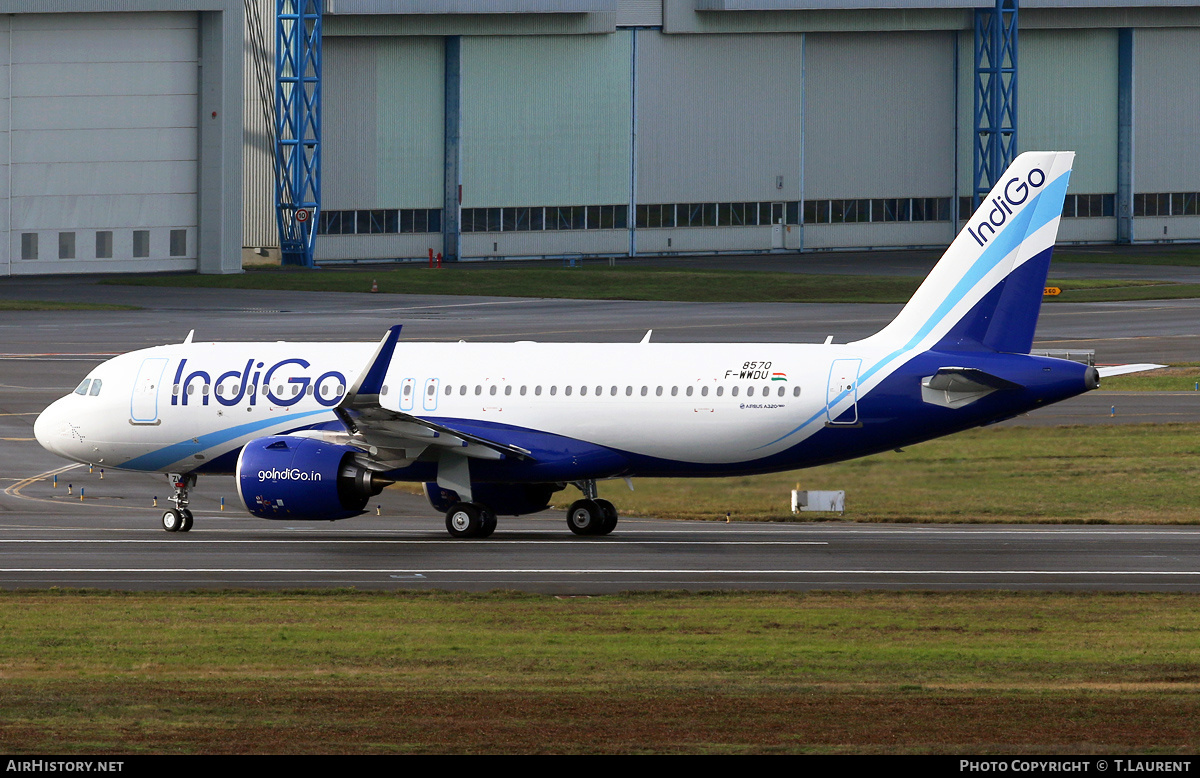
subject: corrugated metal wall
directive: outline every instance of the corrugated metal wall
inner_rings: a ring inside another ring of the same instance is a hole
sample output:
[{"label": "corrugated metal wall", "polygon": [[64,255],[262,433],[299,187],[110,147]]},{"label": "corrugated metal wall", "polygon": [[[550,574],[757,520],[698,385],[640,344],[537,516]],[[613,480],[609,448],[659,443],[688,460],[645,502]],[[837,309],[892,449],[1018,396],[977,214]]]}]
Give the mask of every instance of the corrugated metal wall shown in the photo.
[{"label": "corrugated metal wall", "polygon": [[367,208],[432,208],[441,206],[443,139],[442,91],[443,87],[443,46],[441,38],[405,37],[327,37],[324,42],[323,160],[322,197],[324,210]]},{"label": "corrugated metal wall", "polygon": [[944,32],[908,32],[904,33],[843,33],[807,35],[805,56],[805,198],[897,197],[901,196],[942,197],[951,195],[954,187],[954,102],[953,33]]},{"label": "corrugated metal wall", "polygon": [[801,35],[671,36],[645,30],[638,33],[638,198],[641,203],[717,202],[798,199],[800,190]]},{"label": "corrugated metal wall", "polygon": [[617,26],[661,26],[663,22],[663,5],[662,0],[618,0],[617,7]]},{"label": "corrugated metal wall", "polygon": [[1182,192],[1200,190],[1200,93],[1200,31],[1193,29],[1140,29],[1135,32],[1134,44],[1135,56],[1134,74],[1135,84],[1134,188],[1136,192]]},{"label": "corrugated metal wall", "polygon": [[1020,33],[1019,150],[1076,150],[1076,158],[1070,181],[1071,191],[1079,193],[1116,193],[1117,111],[1117,30],[1029,30]]},{"label": "corrugated metal wall", "polygon": [[[713,203],[884,198],[948,198],[971,193],[972,175],[974,47],[968,12],[913,17],[908,29],[892,29],[896,14],[854,16],[866,31],[829,30],[848,17],[825,12],[802,17],[824,30],[668,34],[650,29],[583,35],[512,34],[528,21],[506,19],[484,32],[478,19],[419,19],[413,27],[402,17],[338,18],[326,27],[325,209],[438,208],[442,199],[442,39],[411,34],[444,29],[462,34],[462,175],[464,208],[625,204],[635,177],[638,203]],[[1078,153],[1071,192],[1108,195],[1116,190],[1117,31],[1075,15],[1067,30],[1039,23],[1021,31],[1020,149],[1070,148]],[[1135,191],[1186,192],[1200,189],[1200,157],[1191,149],[1200,135],[1200,90],[1187,76],[1200,62],[1200,29],[1137,27],[1136,36]],[[629,238],[622,230],[464,234],[465,256],[620,253]],[[940,213],[941,221],[807,224],[806,248],[936,244],[950,241],[956,227]],[[642,251],[768,250],[769,226],[641,228],[636,243]],[[339,255],[395,256],[433,241],[432,237],[329,236]],[[1062,234],[1069,240],[1112,240],[1113,216],[1065,219]],[[728,16],[730,30],[757,19],[773,30],[802,21],[801,16],[761,14]],[[637,39],[636,172],[631,169],[633,38]],[[619,24],[662,5],[619,0]],[[706,30],[719,28],[720,19],[667,3]],[[564,25],[567,21],[546,19],[536,25]]]},{"label": "corrugated metal wall", "polygon": [[628,201],[631,123],[630,34],[620,33],[602,36],[472,37],[462,39],[462,179],[464,207],[614,204]]},{"label": "corrugated metal wall", "polygon": [[[5,17],[9,81],[0,90],[11,96],[7,108],[9,169],[10,267],[12,273],[83,272],[97,267],[97,231],[111,233],[111,256],[102,258],[106,270],[196,268],[198,211],[199,19],[196,13],[147,13],[143,14],[30,14]],[[36,234],[39,244],[36,259],[20,260],[22,233]],[[187,231],[183,253],[171,251],[171,230]],[[149,233],[144,253],[135,248],[135,230]]]},{"label": "corrugated metal wall", "polygon": [[[252,0],[252,9],[258,12],[257,38],[264,44],[264,51],[257,54],[254,49],[255,36],[248,30],[254,19],[248,14],[244,64],[243,117],[244,130],[243,151],[243,246],[278,248],[279,239],[274,206],[274,150],[269,128],[273,122],[275,19],[275,0]],[[263,56],[264,71],[256,61],[256,56]],[[265,88],[267,104],[264,108],[261,90]]]}]

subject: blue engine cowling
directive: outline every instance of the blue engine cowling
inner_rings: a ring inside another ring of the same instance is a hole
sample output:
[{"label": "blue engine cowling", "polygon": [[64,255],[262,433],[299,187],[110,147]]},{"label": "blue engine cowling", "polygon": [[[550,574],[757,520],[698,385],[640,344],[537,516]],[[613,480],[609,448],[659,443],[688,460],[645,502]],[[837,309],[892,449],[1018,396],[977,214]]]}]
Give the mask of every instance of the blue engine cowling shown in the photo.
[{"label": "blue engine cowling", "polygon": [[389,483],[355,462],[355,448],[330,444],[316,439],[285,436],[257,438],[245,445],[238,459],[236,474],[239,496],[249,512],[259,518],[302,520],[335,520],[353,517],[362,514],[370,497],[377,494]]}]

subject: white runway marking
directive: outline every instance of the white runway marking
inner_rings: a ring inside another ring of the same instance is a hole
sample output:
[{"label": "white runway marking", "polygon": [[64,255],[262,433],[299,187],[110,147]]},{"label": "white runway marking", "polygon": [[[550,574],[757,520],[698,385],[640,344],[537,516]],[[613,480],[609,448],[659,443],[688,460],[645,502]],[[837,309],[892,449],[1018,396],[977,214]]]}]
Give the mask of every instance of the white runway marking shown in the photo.
[{"label": "white runway marking", "polygon": [[102,567],[88,568],[60,567],[56,568],[0,568],[0,573],[178,573],[198,574],[213,573],[340,575],[345,574],[418,575],[444,574],[467,575],[526,574],[551,575],[558,574],[571,575],[821,575],[884,576],[956,576],[969,577],[992,576],[1155,576],[1200,576],[1200,571],[1129,571],[1107,570],[1057,571],[1035,570],[865,570],[843,569],[780,569],[596,568],[587,569],[569,568],[382,568],[378,569],[360,568],[121,568]]},{"label": "white runway marking", "polygon": [[329,540],[317,538],[311,539],[294,539],[290,538],[247,540],[198,539],[171,537],[149,539],[35,539],[31,538],[9,539],[0,538],[0,544],[137,544],[186,543],[190,546],[200,544],[262,545],[281,544],[328,545],[363,544],[380,545],[386,544],[403,545],[467,545],[485,548],[497,545],[570,545],[591,548],[606,546],[616,548],[627,547],[631,544],[643,545],[768,546],[819,546],[829,545],[828,541],[799,541],[785,540],[773,541],[643,540],[625,538],[623,542],[606,541],[590,542],[570,539],[554,540],[509,540],[493,538],[482,543],[478,540],[430,539],[388,539],[374,538]]}]

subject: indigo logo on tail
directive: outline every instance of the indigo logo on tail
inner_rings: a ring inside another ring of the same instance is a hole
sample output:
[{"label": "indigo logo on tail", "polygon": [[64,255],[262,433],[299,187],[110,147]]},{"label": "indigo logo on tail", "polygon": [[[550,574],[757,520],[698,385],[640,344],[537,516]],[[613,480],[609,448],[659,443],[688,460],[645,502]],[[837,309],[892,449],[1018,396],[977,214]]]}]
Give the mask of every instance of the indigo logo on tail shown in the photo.
[{"label": "indigo logo on tail", "polygon": [[1031,191],[1041,188],[1045,183],[1046,177],[1044,172],[1036,167],[1029,171],[1027,179],[1012,178],[1004,186],[1000,195],[980,205],[979,213],[988,205],[992,206],[980,224],[974,229],[968,226],[967,231],[982,248],[998,228],[1002,227],[1013,212],[1013,208],[1021,205],[1029,199]]}]

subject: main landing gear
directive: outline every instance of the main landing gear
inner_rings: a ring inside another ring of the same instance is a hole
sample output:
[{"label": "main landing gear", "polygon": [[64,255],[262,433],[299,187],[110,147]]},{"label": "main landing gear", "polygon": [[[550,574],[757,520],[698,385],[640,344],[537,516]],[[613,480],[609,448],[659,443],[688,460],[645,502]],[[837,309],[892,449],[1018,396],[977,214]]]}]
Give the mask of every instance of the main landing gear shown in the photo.
[{"label": "main landing gear", "polygon": [[[574,483],[584,493],[584,498],[573,502],[567,512],[566,517],[568,526],[574,534],[582,536],[600,536],[610,534],[618,523],[618,511],[611,502],[597,497],[596,485],[594,479]],[[452,537],[461,539],[476,538],[488,538],[496,530],[497,520],[495,512],[483,504],[470,502],[455,502],[445,513],[446,529]]]},{"label": "main landing gear", "polygon": [[446,513],[446,527],[451,536],[458,538],[487,538],[495,531],[497,523],[497,516],[485,506],[474,503],[459,502],[454,504]]},{"label": "main landing gear", "polygon": [[165,511],[162,517],[162,525],[164,530],[168,532],[188,532],[192,528],[194,520],[192,512],[187,508],[188,502],[188,490],[195,486],[197,479],[196,474],[169,474],[168,477],[175,491],[168,501],[175,503],[175,507]]},{"label": "main landing gear", "polygon": [[618,523],[618,514],[614,505],[608,501],[597,497],[596,483],[593,479],[574,484],[584,493],[584,498],[573,502],[567,512],[567,524],[574,534],[584,536],[597,536],[610,534]]}]

